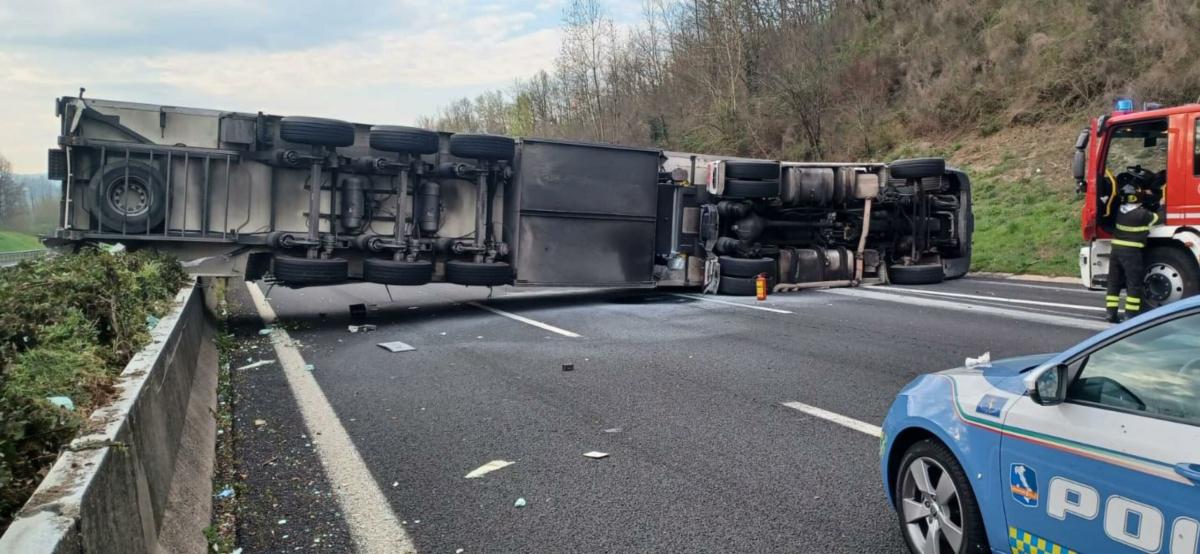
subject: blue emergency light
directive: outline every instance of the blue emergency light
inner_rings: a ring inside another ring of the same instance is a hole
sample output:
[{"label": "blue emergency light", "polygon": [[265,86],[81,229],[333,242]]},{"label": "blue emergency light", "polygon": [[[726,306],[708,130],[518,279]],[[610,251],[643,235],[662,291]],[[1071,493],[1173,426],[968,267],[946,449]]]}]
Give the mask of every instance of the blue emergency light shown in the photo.
[{"label": "blue emergency light", "polygon": [[1115,100],[1115,111],[1121,113],[1129,113],[1134,111],[1134,102],[1132,98],[1122,97]]}]

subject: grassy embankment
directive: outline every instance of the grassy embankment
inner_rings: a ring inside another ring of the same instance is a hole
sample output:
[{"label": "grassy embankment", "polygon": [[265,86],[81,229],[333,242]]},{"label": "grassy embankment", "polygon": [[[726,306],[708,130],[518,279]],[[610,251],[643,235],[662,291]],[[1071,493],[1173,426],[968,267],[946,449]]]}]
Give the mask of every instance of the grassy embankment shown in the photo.
[{"label": "grassy embankment", "polygon": [[36,236],[18,232],[8,231],[0,231],[0,252],[6,252],[32,250],[43,249],[44,247]]}]

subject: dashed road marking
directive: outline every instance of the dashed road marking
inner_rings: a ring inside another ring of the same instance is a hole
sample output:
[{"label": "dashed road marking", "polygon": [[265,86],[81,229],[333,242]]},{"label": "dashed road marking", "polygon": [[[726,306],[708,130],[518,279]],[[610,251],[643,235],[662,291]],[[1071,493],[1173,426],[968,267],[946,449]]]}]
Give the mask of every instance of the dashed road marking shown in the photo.
[{"label": "dashed road marking", "polygon": [[700,295],[676,293],[672,293],[673,296],[698,300],[744,308],[783,314],[792,314],[793,312],[787,310],[747,304],[729,301],[721,300]]},{"label": "dashed road marking", "polygon": [[923,297],[876,292],[863,289],[822,289],[822,293],[839,295],[848,297],[869,299],[970,313],[998,316],[1018,320],[1097,331],[1108,329],[1111,325],[1102,321],[1076,318],[976,304],[962,303]]},{"label": "dashed road marking", "polygon": [[562,335],[571,338],[582,338],[579,334],[535,320],[522,316],[494,308],[475,301],[466,302],[466,304],[485,310],[507,318]]},{"label": "dashed road marking", "polygon": [[[271,332],[271,340],[289,386],[296,400],[310,437],[317,438],[313,443],[331,482],[337,502],[347,521],[353,540],[359,552],[384,554],[393,553],[416,554],[416,548],[398,520],[313,375],[305,369],[306,363],[285,329],[274,327]],[[276,315],[260,288],[254,282],[247,282],[246,285],[264,325],[276,322]]]},{"label": "dashed road marking", "polygon": [[1015,304],[1089,311],[1105,311],[1105,308],[1096,306],[1084,306],[1072,304],[1009,298],[967,294],[899,287],[892,286],[885,289],[889,291],[901,291],[938,296]]},{"label": "dashed road marking", "polygon": [[881,427],[819,408],[803,403],[794,401],[781,403],[783,406],[794,409],[809,415],[835,423],[848,428],[877,438],[882,436],[882,431]]}]

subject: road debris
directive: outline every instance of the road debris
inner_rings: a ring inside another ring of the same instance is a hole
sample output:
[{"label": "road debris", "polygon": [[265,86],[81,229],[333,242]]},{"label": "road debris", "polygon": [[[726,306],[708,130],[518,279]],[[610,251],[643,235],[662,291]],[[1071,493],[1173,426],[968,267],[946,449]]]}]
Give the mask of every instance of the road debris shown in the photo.
[{"label": "road debris", "polygon": [[304,366],[304,368],[306,371],[310,372],[314,371],[315,367],[313,364],[309,363]]},{"label": "road debris", "polygon": [[573,371],[574,369],[574,365],[572,364],[562,364],[562,371]]},{"label": "road debris", "polygon": [[226,487],[214,495],[215,498],[220,499],[226,499],[234,497],[235,495],[234,489],[231,487]]},{"label": "road debris", "polygon": [[586,457],[594,459],[601,459],[606,458],[610,455],[608,453],[596,451],[592,451],[582,454]]},{"label": "road debris", "polygon": [[258,427],[264,426],[268,423],[265,420],[261,419],[257,419],[254,421],[254,425]]},{"label": "road debris", "polygon": [[69,397],[63,396],[55,396],[46,398],[50,403],[54,405],[65,409],[69,411],[74,411],[75,407],[73,401]]},{"label": "road debris", "polygon": [[359,324],[367,318],[367,308],[365,304],[354,304],[349,306],[349,312],[352,320]]},{"label": "road debris", "polygon": [[617,426],[616,428],[612,428],[606,429],[603,430],[604,433],[619,433],[623,430]]},{"label": "road debris", "polygon": [[349,325],[348,329],[350,333],[359,333],[375,331],[377,327],[372,324],[365,324],[361,325]]},{"label": "road debris", "polygon": [[261,359],[261,360],[236,368],[238,370],[247,370],[256,368],[275,363],[276,360],[272,359]]},{"label": "road debris", "polygon": [[392,341],[390,342],[378,343],[379,346],[393,353],[411,351],[415,350],[415,347],[400,341]]},{"label": "road debris", "polygon": [[259,330],[258,334],[262,336],[270,335],[273,331],[273,329],[269,327]]},{"label": "road debris", "polygon": [[479,467],[465,475],[465,478],[470,479],[478,478],[489,473],[514,464],[516,462],[501,460],[493,460]]},{"label": "road debris", "polygon": [[523,498],[518,498],[514,503],[514,507],[520,508],[525,507],[527,506],[527,502],[525,498],[521,497]]},{"label": "road debris", "polygon": [[968,369],[984,367],[990,367],[991,363],[990,352],[989,350],[977,358],[966,358],[964,365]]},{"label": "road debris", "polygon": [[153,330],[157,326],[160,321],[161,320],[153,315],[147,315],[146,320],[147,330]]}]

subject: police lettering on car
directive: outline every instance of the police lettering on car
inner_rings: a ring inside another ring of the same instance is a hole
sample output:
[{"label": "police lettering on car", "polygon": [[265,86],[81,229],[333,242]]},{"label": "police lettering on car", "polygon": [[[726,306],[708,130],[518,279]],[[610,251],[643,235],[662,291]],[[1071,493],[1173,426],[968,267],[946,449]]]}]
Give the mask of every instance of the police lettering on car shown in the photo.
[{"label": "police lettering on car", "polygon": [[1200,296],[1154,310],[1101,333],[1061,353],[1014,358],[979,367],[955,369],[922,376],[902,390],[884,422],[881,471],[886,490],[899,517],[905,541],[915,553],[1127,553],[1200,554],[1200,340]]}]

